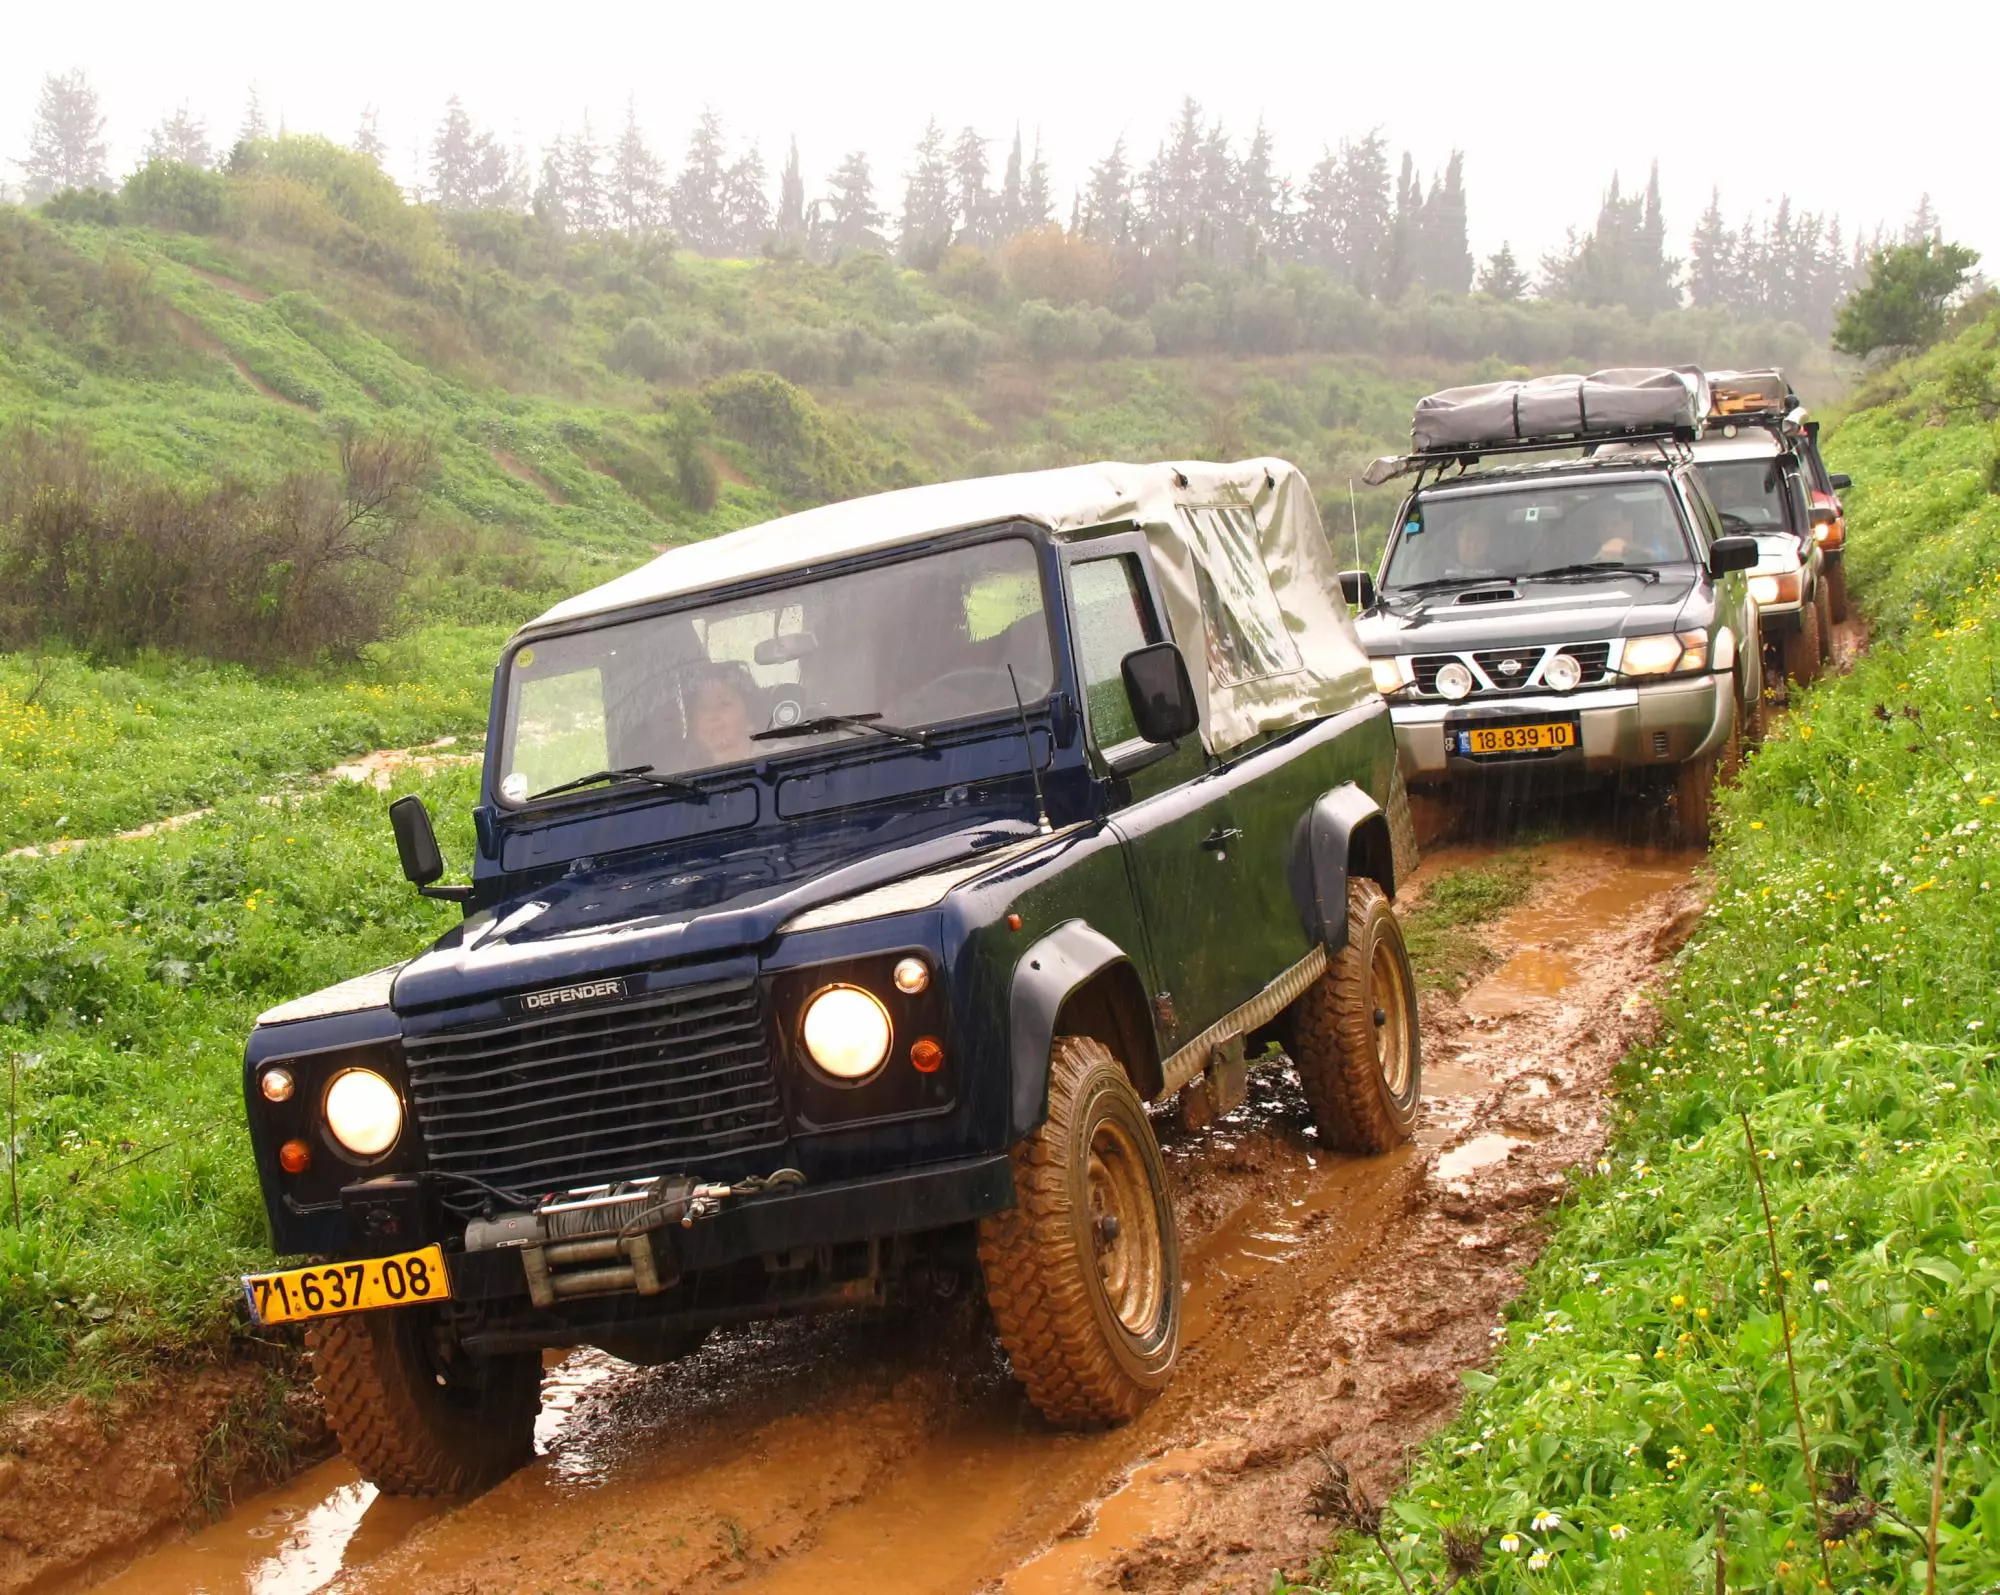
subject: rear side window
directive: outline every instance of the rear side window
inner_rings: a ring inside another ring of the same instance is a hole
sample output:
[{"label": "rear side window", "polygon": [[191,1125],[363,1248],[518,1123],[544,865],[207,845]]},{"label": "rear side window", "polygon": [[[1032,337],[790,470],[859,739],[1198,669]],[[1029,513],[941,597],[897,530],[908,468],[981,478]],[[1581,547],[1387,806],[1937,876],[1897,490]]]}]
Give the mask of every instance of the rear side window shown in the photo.
[{"label": "rear side window", "polygon": [[1120,665],[1126,654],[1150,643],[1142,578],[1135,555],[1123,555],[1079,562],[1071,566],[1070,579],[1076,653],[1092,735],[1099,748],[1109,748],[1139,736],[1123,683]]},{"label": "rear side window", "polygon": [[1302,669],[1298,646],[1288,630],[1260,552],[1254,517],[1246,508],[1231,506],[1182,506],[1181,513],[1188,528],[1204,622],[1208,670],[1212,680],[1231,686]]},{"label": "rear side window", "polygon": [[1705,490],[1722,515],[1725,530],[1734,533],[1764,533],[1797,530],[1791,486],[1781,457],[1775,455],[1757,459],[1699,461],[1696,467]]}]

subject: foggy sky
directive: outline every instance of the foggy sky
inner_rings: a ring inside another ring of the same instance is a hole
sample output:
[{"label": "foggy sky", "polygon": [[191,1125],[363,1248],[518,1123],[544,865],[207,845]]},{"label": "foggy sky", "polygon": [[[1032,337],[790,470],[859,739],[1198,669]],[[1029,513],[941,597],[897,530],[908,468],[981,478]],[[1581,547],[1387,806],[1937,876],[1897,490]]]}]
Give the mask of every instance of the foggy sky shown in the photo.
[{"label": "foggy sky", "polygon": [[1347,5],[1106,4],[1083,0],[1012,0],[1007,6],[766,0],[694,7],[679,0],[570,6],[370,0],[310,6],[219,0],[187,8],[123,0],[57,7],[7,0],[0,39],[0,173],[14,183],[43,73],[84,67],[111,117],[113,174],[130,170],[149,127],[184,98],[221,148],[232,142],[253,80],[272,124],[350,139],[365,104],[378,106],[393,175],[411,181],[415,153],[453,91],[506,142],[535,146],[589,114],[600,136],[621,122],[629,93],[651,138],[676,169],[694,116],[713,106],[735,142],[760,141],[774,181],[789,136],[798,135],[811,198],[845,150],[864,147],[874,160],[880,203],[894,216],[910,149],[931,113],[951,132],[969,123],[993,138],[996,177],[1016,120],[1044,138],[1062,219],[1087,167],[1122,133],[1136,163],[1149,156],[1186,93],[1243,139],[1261,114],[1276,137],[1281,168],[1301,180],[1322,147],[1378,126],[1428,174],[1465,149],[1473,252],[1483,257],[1506,237],[1526,262],[1591,222],[1611,172],[1636,186],[1659,157],[1671,254],[1680,254],[1714,182],[1732,226],[1789,191],[1796,207],[1840,213],[1847,230],[1902,220],[1926,190],[1952,236],[2000,264],[2000,185],[1991,176],[1990,73],[2000,14],[1992,4],[1753,6],[1686,6],[1458,3]]}]

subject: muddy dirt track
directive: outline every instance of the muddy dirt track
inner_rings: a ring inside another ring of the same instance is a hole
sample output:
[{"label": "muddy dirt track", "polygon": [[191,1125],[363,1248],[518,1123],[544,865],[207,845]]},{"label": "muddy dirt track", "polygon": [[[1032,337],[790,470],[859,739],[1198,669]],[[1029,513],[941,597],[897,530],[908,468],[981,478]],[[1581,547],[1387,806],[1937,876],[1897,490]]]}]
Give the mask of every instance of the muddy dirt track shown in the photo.
[{"label": "muddy dirt track", "polygon": [[[1416,1143],[1378,1160],[1321,1153],[1296,1086],[1278,1069],[1259,1072],[1243,1109],[1197,1135],[1164,1131],[1187,1254],[1182,1359],[1175,1383],[1137,1423],[1109,1434],[1055,1434],[1019,1395],[974,1302],[943,1303],[915,1313],[797,1321],[719,1334],[688,1363],[646,1371],[581,1351],[548,1372],[537,1462],[476,1501],[449,1507],[378,1498],[338,1458],[238,1507],[220,1523],[136,1562],[101,1587],[129,1595],[433,1591],[461,1595],[574,1590],[871,1592],[1268,1590],[1274,1569],[1302,1569],[1324,1534],[1304,1508],[1319,1449],[1331,1448],[1380,1496],[1407,1452],[1456,1410],[1460,1370],[1482,1363],[1499,1315],[1535,1254],[1566,1169],[1598,1154],[1608,1071],[1651,1020],[1643,987],[1699,914],[1698,859],[1586,835],[1539,850],[1540,880],[1526,905],[1483,930],[1496,963],[1458,997],[1425,997],[1425,1105]],[[1479,857],[1481,848],[1445,846],[1428,855],[1416,885]]]}]

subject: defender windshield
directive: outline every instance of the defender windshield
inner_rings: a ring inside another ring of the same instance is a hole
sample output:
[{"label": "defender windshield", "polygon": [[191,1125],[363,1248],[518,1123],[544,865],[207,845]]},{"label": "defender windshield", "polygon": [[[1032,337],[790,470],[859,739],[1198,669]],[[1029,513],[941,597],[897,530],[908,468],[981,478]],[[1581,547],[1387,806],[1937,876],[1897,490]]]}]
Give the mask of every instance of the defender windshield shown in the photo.
[{"label": "defender windshield", "polygon": [[[1034,704],[1053,688],[1053,660],[1036,552],[1024,537],[1005,539],[793,584],[774,591],[536,641],[516,651],[508,668],[499,796],[511,805],[600,772],[645,772],[657,780],[870,735],[869,722],[906,732],[961,718],[1014,710],[1014,674],[1023,703]],[[858,721],[775,739],[755,734],[804,727],[826,716]]]},{"label": "defender windshield", "polygon": [[1788,519],[1785,475],[1780,457],[1771,457],[1697,462],[1697,471],[1703,486],[1723,517],[1729,533],[1752,534],[1793,530]]},{"label": "defender windshield", "polygon": [[1692,555],[1672,493],[1664,480],[1612,482],[1548,482],[1419,498],[1403,525],[1381,585],[1385,590],[1488,580],[1573,575],[1582,570],[1651,569],[1692,563]]}]

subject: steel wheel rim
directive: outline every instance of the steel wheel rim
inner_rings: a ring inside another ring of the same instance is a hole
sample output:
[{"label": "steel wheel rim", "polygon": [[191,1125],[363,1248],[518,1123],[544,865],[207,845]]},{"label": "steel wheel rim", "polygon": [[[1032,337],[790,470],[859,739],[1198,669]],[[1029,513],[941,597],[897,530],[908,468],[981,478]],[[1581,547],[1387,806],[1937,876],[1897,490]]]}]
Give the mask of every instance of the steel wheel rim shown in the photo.
[{"label": "steel wheel rim", "polygon": [[1409,1092],[1412,1072],[1411,1035],[1408,1012],[1408,996],[1403,965],[1389,936],[1378,937],[1370,962],[1370,997],[1383,1018],[1376,1028],[1376,1048],[1378,1064],[1391,1095],[1399,1100]]},{"label": "steel wheel rim", "polygon": [[1159,1217],[1144,1157],[1130,1129],[1115,1119],[1104,1119],[1094,1127],[1089,1148],[1087,1170],[1088,1215],[1095,1268],[1110,1310],[1127,1333],[1143,1339],[1157,1327],[1165,1302],[1165,1272]]}]

